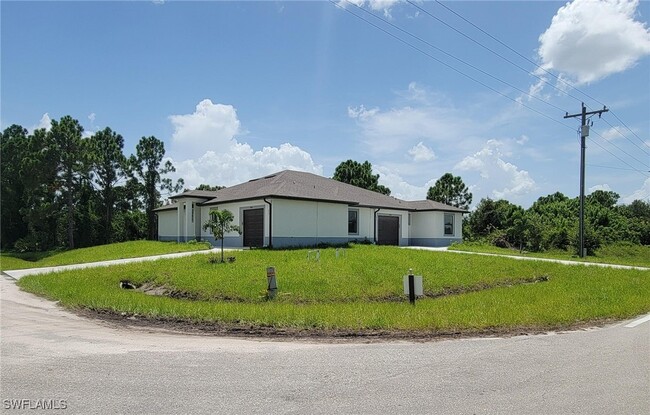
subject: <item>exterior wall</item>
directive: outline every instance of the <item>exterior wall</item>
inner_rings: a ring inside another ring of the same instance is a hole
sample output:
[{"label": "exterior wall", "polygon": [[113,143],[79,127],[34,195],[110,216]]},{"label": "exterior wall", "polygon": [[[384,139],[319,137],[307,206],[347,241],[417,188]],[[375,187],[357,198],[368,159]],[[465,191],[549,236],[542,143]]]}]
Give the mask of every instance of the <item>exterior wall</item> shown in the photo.
[{"label": "exterior wall", "polygon": [[175,223],[176,221],[176,230],[177,240],[181,242],[186,242],[192,240],[201,239],[201,227],[204,222],[202,221],[201,208],[197,204],[205,200],[204,199],[196,198],[182,198],[177,200],[178,210],[174,211],[176,214]]},{"label": "exterior wall", "polygon": [[[398,216],[400,220],[400,246],[449,246],[452,242],[462,242],[462,213],[454,213],[454,236],[444,236],[444,212],[436,211],[416,212],[360,207],[350,207],[346,205],[326,202],[279,199],[268,199],[272,204],[273,216],[272,233],[273,247],[301,246],[312,246],[322,243],[338,244],[358,240],[376,241],[376,218],[380,215]],[[263,199],[202,207],[195,205],[192,218],[192,202],[199,203],[200,199],[184,198],[177,201],[178,209],[158,211],[158,240],[185,241],[196,239],[208,241],[214,245],[220,245],[222,241],[216,241],[211,233],[202,229],[202,225],[208,221],[210,210],[216,208],[230,210],[234,216],[234,223],[243,228],[243,211],[247,209],[264,208],[264,245],[269,246],[269,206]],[[243,247],[243,235],[236,232],[230,232],[224,238],[224,247]],[[348,234],[348,212],[351,208],[358,211],[358,234]]]},{"label": "exterior wall", "polygon": [[178,215],[176,209],[165,210],[157,212],[158,218],[158,239],[161,241],[176,241],[178,236],[178,232],[177,219]]},{"label": "exterior wall", "polygon": [[[375,234],[374,219],[375,221],[374,212],[377,209],[371,208],[360,208],[353,207],[349,208],[358,210],[358,234],[349,234],[348,237],[351,241],[357,240],[361,241],[365,240],[374,241]],[[346,221],[346,229],[347,227],[347,219]]]},{"label": "exterior wall", "polygon": [[[201,224],[206,223],[209,219],[209,211],[217,208],[221,210],[227,209],[233,214],[234,218],[233,223],[243,229],[243,211],[247,209],[264,208],[264,246],[268,245],[269,225],[268,221],[269,209],[267,204],[261,199],[249,201],[226,203],[217,205],[203,206],[200,211]],[[237,247],[243,247],[243,236],[237,232],[230,232],[225,235],[224,240],[224,247],[236,248]],[[216,246],[220,246],[221,240],[215,240],[214,235],[208,230],[201,229],[200,236],[202,240],[207,241]]]},{"label": "exterior wall", "polygon": [[426,246],[439,247],[448,246],[455,242],[462,242],[462,213],[454,213],[454,235],[444,235],[444,218],[445,212],[437,211],[426,211],[424,212],[415,212],[411,213],[410,239],[409,245],[414,246]]},{"label": "exterior wall", "polygon": [[321,243],[348,243],[348,205],[313,201],[304,201],[281,199],[273,199],[273,233],[272,238],[274,247],[300,246],[312,246]]}]

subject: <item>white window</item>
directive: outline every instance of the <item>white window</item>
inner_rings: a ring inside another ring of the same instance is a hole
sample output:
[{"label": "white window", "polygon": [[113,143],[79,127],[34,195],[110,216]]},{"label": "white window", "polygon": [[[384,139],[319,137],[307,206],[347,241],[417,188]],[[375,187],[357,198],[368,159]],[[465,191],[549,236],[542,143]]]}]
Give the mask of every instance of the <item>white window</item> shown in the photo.
[{"label": "white window", "polygon": [[351,234],[357,235],[358,233],[358,210],[356,209],[349,209],[348,214],[348,233]]},{"label": "white window", "polygon": [[446,213],[444,215],[444,235],[447,236],[453,236],[454,234],[454,214]]}]

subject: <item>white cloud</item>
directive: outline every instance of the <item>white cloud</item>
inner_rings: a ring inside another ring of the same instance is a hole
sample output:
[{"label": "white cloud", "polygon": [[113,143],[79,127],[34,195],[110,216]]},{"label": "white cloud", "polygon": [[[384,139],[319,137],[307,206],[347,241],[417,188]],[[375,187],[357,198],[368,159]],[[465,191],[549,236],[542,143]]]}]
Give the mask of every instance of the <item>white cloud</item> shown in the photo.
[{"label": "white cloud", "polygon": [[434,151],[430,148],[425,145],[420,141],[417,145],[413,146],[407,153],[413,158],[413,161],[418,162],[434,160],[436,157]]},{"label": "white cloud", "polygon": [[51,119],[49,115],[49,113],[44,113],[40,120],[38,124],[29,129],[30,133],[33,133],[34,130],[39,129],[44,129],[48,131],[50,130],[51,126]]},{"label": "white cloud", "polygon": [[196,157],[208,150],[221,151],[230,146],[234,136],[240,133],[240,124],[234,107],[230,105],[214,104],[207,98],[198,103],[194,113],[182,115],[173,115],[169,117],[175,129],[172,138],[172,150],[178,155],[189,157]]},{"label": "white cloud", "polygon": [[536,184],[528,172],[511,163],[504,160],[504,153],[500,150],[505,144],[498,140],[488,140],[483,148],[472,156],[468,156],[455,165],[454,169],[462,171],[477,171],[480,175],[482,183],[481,188],[491,188],[493,196],[498,199],[524,195],[536,189]]},{"label": "white cloud", "polygon": [[522,135],[517,141],[516,139],[516,143],[522,145],[526,144],[529,140],[529,137],[525,135]]},{"label": "white cloud", "polygon": [[169,117],[175,129],[172,136],[173,140],[169,158],[176,167],[176,173],[170,176],[175,178],[183,177],[186,187],[192,188],[202,184],[229,186],[271,173],[287,169],[311,172],[317,174],[322,174],[322,166],[315,164],[310,154],[300,148],[289,143],[282,144],[278,147],[265,147],[260,150],[255,150],[247,143],[240,143],[234,137],[241,129],[241,123],[237,117],[235,108],[229,105],[215,104],[206,99],[198,104],[194,113],[183,115],[173,115]]},{"label": "white cloud", "polygon": [[622,131],[622,127],[618,126],[614,126],[601,133],[602,138],[608,141],[614,140],[617,139],[624,138],[624,137],[621,132]]},{"label": "white cloud", "polygon": [[91,123],[95,123],[94,122],[96,118],[96,114],[94,112],[88,115],[88,119],[89,119]]},{"label": "white cloud", "polygon": [[635,191],[629,195],[621,198],[619,202],[625,204],[629,204],[636,200],[641,200],[646,201],[650,200],[650,177],[644,181],[644,182],[641,188]]},{"label": "white cloud", "polygon": [[397,171],[386,166],[378,165],[373,167],[373,174],[380,174],[379,183],[388,187],[391,191],[391,196],[404,200],[425,200],[429,187],[433,186],[436,180],[430,180],[422,186],[419,186],[408,183]]},{"label": "white cloud", "polygon": [[402,149],[406,150],[423,139],[444,146],[452,146],[461,137],[465,139],[470,135],[468,123],[465,119],[458,117],[452,109],[427,106],[413,107],[407,106],[383,111],[377,108],[368,111],[362,106],[355,109],[349,107],[348,115],[356,120],[362,131],[362,140],[369,152],[376,154],[391,154]]},{"label": "white cloud", "polygon": [[362,105],[358,107],[353,108],[348,106],[348,116],[351,118],[358,119],[361,121],[366,121],[374,116],[379,110],[378,108],[375,108],[368,110]]},{"label": "white cloud", "polygon": [[590,194],[598,190],[606,191],[610,191],[612,190],[610,186],[607,184],[599,184],[588,188],[588,194]]},{"label": "white cloud", "polygon": [[386,18],[392,18],[391,12],[391,8],[396,4],[401,2],[404,0],[341,0],[336,4],[340,7],[344,8],[350,5],[361,7],[365,6],[369,8],[374,11],[381,11]]},{"label": "white cloud", "polygon": [[538,52],[543,68],[547,70],[555,70],[567,74],[575,79],[578,85],[596,81],[612,74],[624,71],[634,66],[639,59],[650,54],[650,32],[644,23],[634,20],[639,0],[575,0],[560,8],[546,31],[539,37],[540,45]]}]

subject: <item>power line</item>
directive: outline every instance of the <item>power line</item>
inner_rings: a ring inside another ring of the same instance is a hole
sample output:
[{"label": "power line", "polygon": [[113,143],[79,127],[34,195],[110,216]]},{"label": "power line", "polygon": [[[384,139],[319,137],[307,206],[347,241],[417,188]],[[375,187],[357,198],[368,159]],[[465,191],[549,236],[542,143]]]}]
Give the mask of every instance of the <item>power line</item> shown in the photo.
[{"label": "power line", "polygon": [[644,149],[631,140],[629,138],[622,134],[618,128],[614,126],[606,120],[604,120],[612,129],[622,137],[626,139],[635,146],[642,152],[649,156],[650,156],[650,153],[649,153]]},{"label": "power line", "polygon": [[[410,0],[406,0],[406,2],[447,27],[476,44],[507,62],[554,89],[574,99],[581,103],[581,99],[576,97],[552,84],[545,79],[509,59],[498,52],[475,39],[441,19],[422,7],[414,3]],[[575,89],[572,85],[568,83],[531,60],[488,33],[454,11],[443,5],[447,9],[482,32],[494,39],[515,53],[534,65],[535,67],[540,69],[547,73],[566,85]],[[582,94],[589,97],[586,93]]]},{"label": "power line", "polygon": [[650,144],[642,139],[629,127],[612,111],[612,115],[638,139],[646,146],[650,148]]},{"label": "power line", "polygon": [[[602,102],[551,72],[534,61],[516,50],[507,44],[477,25],[440,1],[435,0],[436,3],[479,31],[528,62],[532,64],[536,68],[541,70],[554,78],[559,82],[601,105],[606,106]],[[410,0],[406,0],[409,4],[463,36],[499,57],[518,68],[522,70],[529,71],[468,35],[444,21]],[[628,126],[610,109],[610,113],[645,146],[650,148],[650,144],[642,139]],[[544,79],[534,74],[530,74],[555,89],[566,94],[575,100],[580,101],[578,98],[548,82]],[[634,144],[637,148],[641,148],[626,136],[616,129],[620,135]],[[606,120],[604,121],[609,124]]]},{"label": "power line", "polygon": [[573,129],[567,125],[548,115],[509,96],[481,81],[467,74],[414,45],[359,15],[354,13],[348,9],[338,6],[334,0],[330,0],[331,3],[355,17],[359,19],[381,31],[422,54],[446,67],[463,76],[496,93],[552,121],[560,125],[573,131]]},{"label": "power line", "polygon": [[[586,97],[604,106],[604,104],[595,98],[554,74],[534,61],[514,49],[499,39],[489,33],[438,0],[435,0],[435,2],[492,39],[535,66],[536,68],[541,70],[566,86],[579,92]],[[462,35],[507,61],[510,62],[509,60],[476,40],[438,18],[419,6],[415,5],[411,0],[405,0],[410,4]],[[531,74],[548,85],[559,91],[580,102],[580,99],[572,95],[539,77],[533,74]],[[515,64],[518,68],[523,69],[520,66]]]},{"label": "power line", "polygon": [[[612,169],[618,170],[633,171],[637,172],[646,173],[646,171],[636,169],[632,168],[623,168],[619,167],[607,166],[591,164],[586,164],[587,166],[599,168]],[[649,172],[650,174],[650,171],[648,171]]]},{"label": "power line", "polygon": [[604,141],[608,143],[637,162],[641,164],[644,168],[648,167],[644,162],[638,159],[627,152],[621,148],[613,142],[605,139],[601,134],[594,130],[593,129],[594,134],[599,137]]},{"label": "power line", "polygon": [[561,112],[566,112],[565,110],[539,97],[533,95],[525,91],[498,77],[493,75],[486,71],[436,46],[424,39],[403,29],[396,25],[356,4],[350,3],[356,7],[366,13],[399,31],[423,43],[445,55],[477,71],[514,89],[532,99],[535,99],[560,111]]},{"label": "power line", "polygon": [[[502,96],[560,125],[573,131],[573,128],[544,113],[517,100],[445,62],[380,26],[338,4],[333,0],[329,1],[337,7],[345,11],[360,20],[385,33],[400,42],[457,73]],[[442,53],[494,79],[495,79],[528,96],[532,96],[531,94],[525,92],[511,84],[498,78],[475,66],[439,48],[427,41],[381,18],[357,5],[346,0],[349,3],[396,29]],[[597,141],[592,141],[599,147],[635,171],[642,173],[644,172],[635,168],[624,160],[601,145]],[[475,40],[461,32],[460,33],[474,42],[489,50],[491,50]],[[629,154],[616,146],[620,150],[638,162],[640,161]],[[562,109],[543,100],[542,101],[557,109],[562,110]],[[596,134],[604,140],[600,134]],[[438,20],[436,16],[431,16]],[[499,54],[493,51],[492,52],[498,55]],[[411,4],[410,0],[406,0]],[[419,6],[413,5],[418,8]],[[452,29],[457,30],[450,26]],[[509,61],[506,57],[505,60]]]}]

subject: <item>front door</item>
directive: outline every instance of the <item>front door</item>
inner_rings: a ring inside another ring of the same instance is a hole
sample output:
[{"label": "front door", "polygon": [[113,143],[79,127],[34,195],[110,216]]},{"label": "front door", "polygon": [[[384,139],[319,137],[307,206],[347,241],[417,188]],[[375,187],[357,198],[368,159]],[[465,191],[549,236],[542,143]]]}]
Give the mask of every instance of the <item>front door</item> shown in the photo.
[{"label": "front door", "polygon": [[248,209],[243,211],[243,245],[246,247],[262,247],[264,244],[264,208],[259,208],[255,209]]}]

